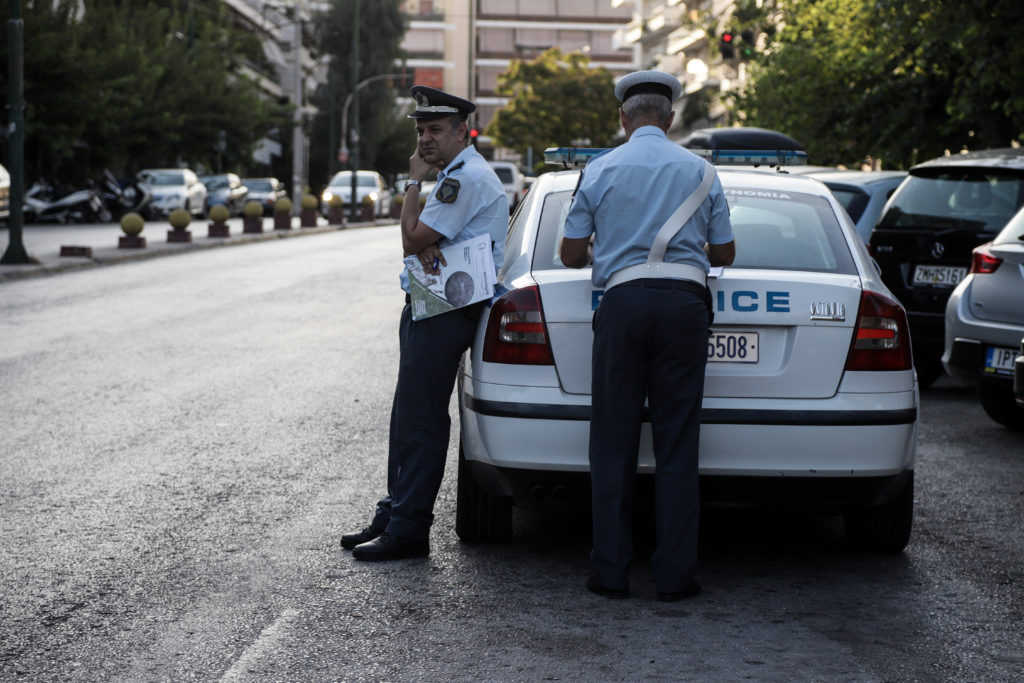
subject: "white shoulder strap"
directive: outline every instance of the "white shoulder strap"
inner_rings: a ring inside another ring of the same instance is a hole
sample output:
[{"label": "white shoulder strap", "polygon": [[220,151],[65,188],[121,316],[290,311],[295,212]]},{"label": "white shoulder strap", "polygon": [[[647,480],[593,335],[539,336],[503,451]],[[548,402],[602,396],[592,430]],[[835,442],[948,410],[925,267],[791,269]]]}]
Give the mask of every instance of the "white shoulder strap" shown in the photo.
[{"label": "white shoulder strap", "polygon": [[715,167],[705,160],[705,173],[699,186],[677,209],[666,221],[660,229],[656,236],[647,259],[647,263],[663,262],[669,242],[673,239],[693,215],[709,194],[716,175]]}]

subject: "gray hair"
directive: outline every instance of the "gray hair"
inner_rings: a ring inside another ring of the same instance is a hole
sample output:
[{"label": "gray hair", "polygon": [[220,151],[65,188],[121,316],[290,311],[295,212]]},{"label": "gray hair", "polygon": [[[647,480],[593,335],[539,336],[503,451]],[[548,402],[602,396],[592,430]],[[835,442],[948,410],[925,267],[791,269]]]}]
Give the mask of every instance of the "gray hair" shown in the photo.
[{"label": "gray hair", "polygon": [[653,120],[662,124],[666,123],[672,112],[672,104],[669,99],[659,94],[645,93],[629,97],[622,105],[623,112],[627,120],[632,123],[641,120]]}]

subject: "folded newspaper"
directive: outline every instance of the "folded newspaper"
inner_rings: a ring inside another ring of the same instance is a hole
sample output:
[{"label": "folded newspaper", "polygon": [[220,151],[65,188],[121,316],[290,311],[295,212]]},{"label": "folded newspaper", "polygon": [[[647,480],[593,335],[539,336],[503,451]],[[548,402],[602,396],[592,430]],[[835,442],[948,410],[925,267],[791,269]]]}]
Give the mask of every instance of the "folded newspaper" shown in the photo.
[{"label": "folded newspaper", "polygon": [[483,235],[440,249],[447,265],[438,264],[438,274],[426,273],[416,256],[405,257],[404,261],[407,268],[413,320],[420,320],[472,304],[493,297],[495,274],[490,235]]}]

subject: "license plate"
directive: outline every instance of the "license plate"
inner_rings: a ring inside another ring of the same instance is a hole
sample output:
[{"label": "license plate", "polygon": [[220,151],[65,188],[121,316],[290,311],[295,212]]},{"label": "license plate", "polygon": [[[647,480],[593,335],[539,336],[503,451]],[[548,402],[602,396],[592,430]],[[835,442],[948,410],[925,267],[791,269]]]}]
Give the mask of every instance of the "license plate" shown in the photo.
[{"label": "license plate", "polygon": [[758,332],[732,332],[728,333],[713,331],[709,336],[707,348],[707,362],[716,362],[758,363]]},{"label": "license plate", "polygon": [[967,275],[967,267],[919,265],[914,269],[913,284],[919,284],[937,286],[955,286]]},{"label": "license plate", "polygon": [[1014,370],[1014,360],[1017,354],[1017,350],[1003,347],[988,347],[986,352],[985,371],[989,373],[1008,374],[1013,374]]}]

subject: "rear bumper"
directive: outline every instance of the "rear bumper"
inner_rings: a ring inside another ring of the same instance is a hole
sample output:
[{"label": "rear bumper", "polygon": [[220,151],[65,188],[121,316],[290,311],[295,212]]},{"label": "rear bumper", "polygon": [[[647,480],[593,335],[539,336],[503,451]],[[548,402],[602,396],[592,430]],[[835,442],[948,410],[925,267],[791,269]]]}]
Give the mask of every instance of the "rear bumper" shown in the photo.
[{"label": "rear bumper", "polygon": [[985,365],[987,349],[989,345],[975,340],[961,339],[954,340],[943,357],[943,364],[946,370],[952,377],[969,383],[980,384],[986,384],[1008,388],[1013,385],[1015,375],[1008,373],[996,373],[986,371]]},{"label": "rear bumper", "polygon": [[[842,393],[825,400],[742,400],[705,398],[702,414],[700,472],[708,500],[735,503],[754,503],[777,497],[780,502],[819,507],[869,504],[888,494],[890,484],[913,470],[916,450],[917,402],[915,390],[878,393]],[[556,389],[531,398],[550,397],[550,402],[528,402],[475,397],[464,391],[460,397],[463,448],[467,463],[483,487],[494,495],[510,496],[522,501],[579,490],[581,481],[589,485],[588,453],[590,408],[589,397],[564,394]],[[642,426],[637,472],[650,476],[655,468],[649,423]]]},{"label": "rear bumper", "polygon": [[[737,506],[768,506],[793,507],[823,511],[841,511],[853,508],[882,505],[894,499],[913,477],[913,470],[904,470],[893,475],[872,477],[773,477],[731,476],[700,474],[700,497],[702,504]],[[468,470],[481,487],[491,495],[513,498],[521,507],[539,507],[551,503],[587,507],[591,504],[589,474],[585,472],[565,472],[499,467],[479,462],[467,462]],[[650,487],[653,474],[642,472],[638,474],[638,486]]]}]

